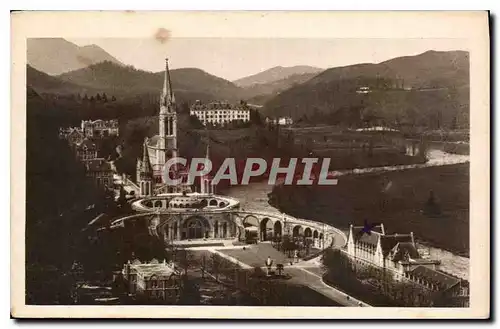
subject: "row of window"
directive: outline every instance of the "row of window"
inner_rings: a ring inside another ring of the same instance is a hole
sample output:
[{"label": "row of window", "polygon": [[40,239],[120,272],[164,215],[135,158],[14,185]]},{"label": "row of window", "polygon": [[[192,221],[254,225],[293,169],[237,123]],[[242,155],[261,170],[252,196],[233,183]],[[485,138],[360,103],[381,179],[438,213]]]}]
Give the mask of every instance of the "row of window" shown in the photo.
[{"label": "row of window", "polygon": [[233,110],[216,110],[212,111],[192,111],[191,114],[195,114],[197,115],[202,114],[200,115],[207,114],[234,114],[232,113],[241,114],[249,114],[249,111]]},{"label": "row of window", "polygon": [[218,119],[216,118],[223,119],[234,119],[241,118],[241,119],[249,117],[250,116],[244,115],[208,115],[204,116],[201,116],[201,119],[206,118],[211,118]]},{"label": "row of window", "polygon": [[244,118],[242,119],[201,119],[201,122],[205,123],[208,122],[223,122],[240,121],[245,121],[243,122],[249,121],[249,118]]}]

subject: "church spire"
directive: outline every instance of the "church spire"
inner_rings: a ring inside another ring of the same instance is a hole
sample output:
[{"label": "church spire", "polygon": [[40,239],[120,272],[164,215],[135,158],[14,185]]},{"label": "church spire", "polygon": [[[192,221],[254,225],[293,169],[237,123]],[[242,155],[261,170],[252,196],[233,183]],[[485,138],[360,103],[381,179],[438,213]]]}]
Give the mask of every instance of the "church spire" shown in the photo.
[{"label": "church spire", "polygon": [[167,106],[175,103],[175,98],[172,87],[169,69],[168,64],[168,58],[166,58],[165,61],[165,67],[164,80],[161,101],[163,106]]},{"label": "church spire", "polygon": [[209,155],[210,147],[210,135],[207,128],[205,128],[207,133],[207,138],[206,155],[206,159],[210,159]]},{"label": "church spire", "polygon": [[146,137],[143,144],[143,151],[142,170],[143,174],[148,177],[152,175],[153,172],[149,157],[147,146],[148,142],[148,138]]}]

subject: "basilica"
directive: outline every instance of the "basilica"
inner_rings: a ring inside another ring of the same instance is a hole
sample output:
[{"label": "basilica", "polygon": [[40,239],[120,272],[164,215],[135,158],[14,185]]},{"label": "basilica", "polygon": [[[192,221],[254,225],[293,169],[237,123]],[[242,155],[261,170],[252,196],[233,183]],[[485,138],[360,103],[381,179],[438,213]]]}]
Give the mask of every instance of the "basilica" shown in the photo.
[{"label": "basilica", "polygon": [[[136,181],[139,188],[139,196],[150,196],[163,193],[187,193],[192,192],[191,186],[185,183],[180,184],[175,186],[167,185],[165,181],[165,164],[169,159],[179,157],[177,134],[178,129],[177,122],[178,117],[177,106],[172,86],[168,64],[168,59],[166,59],[163,87],[160,99],[159,120],[159,134],[145,139],[144,141],[142,158],[137,159],[136,172]],[[173,165],[169,172],[170,178],[186,178],[187,173]],[[202,192],[208,191],[212,188],[208,185],[209,177],[201,177],[200,184]],[[208,156],[208,145],[207,147],[207,158]]]}]

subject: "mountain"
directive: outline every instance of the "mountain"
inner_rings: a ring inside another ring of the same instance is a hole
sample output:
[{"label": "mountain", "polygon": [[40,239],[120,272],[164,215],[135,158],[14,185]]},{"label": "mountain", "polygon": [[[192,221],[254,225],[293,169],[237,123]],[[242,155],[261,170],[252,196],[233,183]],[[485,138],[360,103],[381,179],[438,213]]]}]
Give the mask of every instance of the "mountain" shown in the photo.
[{"label": "mountain", "polygon": [[233,81],[234,84],[241,87],[247,87],[258,84],[266,84],[285,79],[293,75],[313,74],[317,74],[324,70],[316,67],[306,66],[299,66],[287,67],[277,66],[259,73]]},{"label": "mountain", "polygon": [[[163,83],[164,71],[155,73],[136,69],[131,66],[123,66],[110,62],[106,61],[77,70],[62,74],[56,77],[60,80],[87,88],[91,88],[114,95],[121,96],[133,96],[149,94],[153,97],[159,97]],[[183,68],[179,69],[170,70],[171,78],[173,87],[178,99],[190,102],[194,101],[198,99],[203,101],[218,100],[238,101],[243,95],[243,90],[235,85],[231,82],[212,75],[202,70],[194,68]]]},{"label": "mountain", "polygon": [[[415,125],[430,125],[435,127],[461,125],[468,125],[469,97],[469,53],[464,51],[429,51],[419,55],[400,57],[377,64],[360,64],[328,69],[307,81],[284,91],[267,102],[263,108],[264,114],[272,116],[281,116],[290,115],[296,119],[313,116],[336,123],[352,125],[359,125],[370,118],[384,121],[386,123],[409,123]],[[360,93],[359,87],[369,88],[369,93]]]},{"label": "mountain", "polygon": [[317,75],[316,73],[305,73],[303,74],[294,74],[286,78],[270,82],[269,83],[255,84],[244,88],[246,97],[250,103],[262,105],[267,101],[277,95],[281,92],[292,87],[300,84],[305,82],[309,80]]},{"label": "mountain", "polygon": [[123,64],[97,45],[89,45],[81,47],[62,38],[29,38],[27,41],[27,61],[29,65],[38,70],[46,73],[50,75],[57,75],[82,68],[105,61],[109,61],[119,65]]},{"label": "mountain", "polygon": [[399,57],[376,64],[360,64],[333,68],[326,70],[310,81],[311,84],[326,83],[342,79],[345,80],[361,78],[382,78],[395,80],[399,80],[404,83],[404,87],[417,88],[425,88],[448,87],[452,86],[459,87],[469,84],[469,54],[465,51],[428,51],[419,55]]},{"label": "mountain", "polygon": [[34,68],[27,64],[27,82],[28,90],[37,91],[35,92],[39,94],[43,93],[62,94],[90,93],[95,93],[96,89],[83,87],[70,82],[65,81],[59,78],[49,75]]}]

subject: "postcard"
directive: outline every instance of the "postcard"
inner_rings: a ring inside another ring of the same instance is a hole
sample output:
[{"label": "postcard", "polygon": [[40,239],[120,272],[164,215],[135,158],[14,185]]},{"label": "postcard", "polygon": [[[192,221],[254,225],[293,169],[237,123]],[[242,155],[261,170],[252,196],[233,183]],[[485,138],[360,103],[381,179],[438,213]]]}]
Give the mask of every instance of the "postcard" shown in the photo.
[{"label": "postcard", "polygon": [[12,12],[12,162],[11,275],[11,315],[16,318],[125,318],[402,319],[486,319],[490,317],[489,17],[487,12],[96,12],[18,12]]}]

